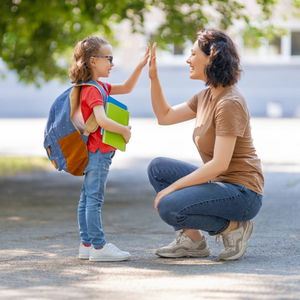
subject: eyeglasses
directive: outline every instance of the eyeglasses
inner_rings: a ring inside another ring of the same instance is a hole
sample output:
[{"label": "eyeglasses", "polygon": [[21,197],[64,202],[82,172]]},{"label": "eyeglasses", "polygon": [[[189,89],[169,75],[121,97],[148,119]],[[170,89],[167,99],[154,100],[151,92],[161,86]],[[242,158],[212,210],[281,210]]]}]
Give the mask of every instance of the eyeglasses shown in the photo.
[{"label": "eyeglasses", "polygon": [[113,62],[113,56],[107,55],[109,56],[105,56],[97,55],[99,56],[94,56],[92,57],[101,58],[107,58],[111,65]]}]

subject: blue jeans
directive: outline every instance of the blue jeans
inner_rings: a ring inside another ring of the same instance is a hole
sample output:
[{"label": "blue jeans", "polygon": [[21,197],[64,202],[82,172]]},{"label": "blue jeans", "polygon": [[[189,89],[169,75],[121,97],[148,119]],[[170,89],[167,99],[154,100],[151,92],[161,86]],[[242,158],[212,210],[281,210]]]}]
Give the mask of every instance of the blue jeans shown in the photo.
[{"label": "blue jeans", "polygon": [[[186,229],[196,229],[206,231],[211,235],[215,235],[220,233],[226,229],[231,221],[245,221],[254,218],[260,209],[262,204],[262,195],[259,194],[241,185],[227,182],[208,182],[206,183],[187,187],[172,193],[162,198],[158,205],[158,211],[161,218],[168,224],[174,227],[175,230]],[[187,175],[197,169],[196,166],[177,160],[166,158],[156,158],[149,163],[148,172],[149,180],[157,193],[179,179]]]},{"label": "blue jeans", "polygon": [[113,156],[115,151],[105,153],[101,153],[98,149],[95,153],[89,151],[89,160],[84,172],[85,174],[78,206],[78,220],[81,242],[83,243],[92,244],[96,248],[100,248],[106,243],[104,233],[102,228],[101,209],[104,199],[104,193],[106,185],[107,177]]}]

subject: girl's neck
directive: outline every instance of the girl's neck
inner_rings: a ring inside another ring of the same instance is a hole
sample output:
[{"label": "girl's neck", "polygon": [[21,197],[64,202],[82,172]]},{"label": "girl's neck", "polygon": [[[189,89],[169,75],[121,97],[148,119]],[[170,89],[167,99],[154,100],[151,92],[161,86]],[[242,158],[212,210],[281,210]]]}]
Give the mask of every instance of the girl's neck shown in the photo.
[{"label": "girl's neck", "polygon": [[98,77],[94,76],[92,76],[92,80],[94,81],[98,81],[100,79]]}]

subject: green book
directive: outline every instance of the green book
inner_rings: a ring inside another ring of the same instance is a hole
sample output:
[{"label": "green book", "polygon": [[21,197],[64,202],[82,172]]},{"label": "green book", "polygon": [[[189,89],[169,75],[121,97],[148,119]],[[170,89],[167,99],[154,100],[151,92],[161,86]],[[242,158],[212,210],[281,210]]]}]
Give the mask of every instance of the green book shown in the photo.
[{"label": "green book", "polygon": [[[123,108],[112,103],[108,102],[106,104],[106,116],[109,118],[122,125],[127,126],[129,122],[129,112]],[[126,151],[126,143],[122,135],[112,132],[105,130],[103,130],[103,143],[110,145],[122,151]]]}]

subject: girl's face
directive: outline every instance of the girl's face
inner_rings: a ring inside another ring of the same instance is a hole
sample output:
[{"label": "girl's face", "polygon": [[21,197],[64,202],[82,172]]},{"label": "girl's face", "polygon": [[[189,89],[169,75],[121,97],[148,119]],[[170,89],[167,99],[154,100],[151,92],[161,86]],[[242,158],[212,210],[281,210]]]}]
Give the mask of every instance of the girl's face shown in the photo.
[{"label": "girl's face", "polygon": [[114,65],[112,62],[112,49],[111,45],[106,45],[101,47],[101,50],[99,55],[91,57],[90,59],[90,63],[93,74],[93,79],[97,79],[100,77],[109,77],[109,74],[111,70]]},{"label": "girl's face", "polygon": [[189,58],[188,58],[186,62],[190,65],[190,78],[193,79],[198,79],[206,82],[206,78],[204,70],[206,65],[209,63],[209,56],[208,56],[201,50],[200,49],[198,45],[198,41],[196,41],[193,46],[191,50],[191,54]]}]

